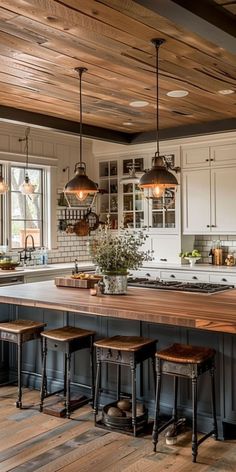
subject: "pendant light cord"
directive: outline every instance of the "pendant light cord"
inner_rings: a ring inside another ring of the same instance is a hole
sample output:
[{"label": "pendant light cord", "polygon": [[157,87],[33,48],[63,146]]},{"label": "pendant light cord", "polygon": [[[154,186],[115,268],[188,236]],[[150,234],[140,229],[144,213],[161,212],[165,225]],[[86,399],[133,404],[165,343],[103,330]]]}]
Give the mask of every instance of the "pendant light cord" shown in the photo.
[{"label": "pendant light cord", "polygon": [[162,44],[165,43],[165,39],[153,39],[151,44],[154,44],[156,51],[156,150],[155,157],[159,157],[160,155],[160,148],[159,143],[160,139],[159,128],[159,49]]},{"label": "pendant light cord", "polygon": [[82,161],[82,132],[83,128],[82,117],[82,82],[82,76],[83,70],[84,69],[80,68],[79,73],[80,84],[79,87],[80,105],[80,164]]},{"label": "pendant light cord", "polygon": [[80,106],[79,111],[80,109],[80,125],[79,129],[80,135],[80,142],[79,146],[80,150],[80,165],[82,162],[82,147],[83,129],[83,118],[82,99],[82,74],[87,71],[87,68],[81,67],[75,68],[75,69],[79,74],[79,92]]}]

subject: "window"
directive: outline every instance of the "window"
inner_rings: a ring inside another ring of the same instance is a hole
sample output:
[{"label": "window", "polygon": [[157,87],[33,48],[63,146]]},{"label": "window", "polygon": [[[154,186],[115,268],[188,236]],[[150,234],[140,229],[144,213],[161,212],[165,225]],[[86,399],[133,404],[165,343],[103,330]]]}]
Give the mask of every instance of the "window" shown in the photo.
[{"label": "window", "polygon": [[25,169],[17,166],[11,166],[10,171],[10,217],[9,240],[9,246],[12,248],[20,248],[24,247],[25,237],[30,233],[33,237],[35,242],[35,246],[39,247],[43,246],[43,169],[29,168],[28,171],[29,179],[36,187],[35,191],[33,195],[23,195],[20,191],[20,185],[23,183],[25,175]]}]

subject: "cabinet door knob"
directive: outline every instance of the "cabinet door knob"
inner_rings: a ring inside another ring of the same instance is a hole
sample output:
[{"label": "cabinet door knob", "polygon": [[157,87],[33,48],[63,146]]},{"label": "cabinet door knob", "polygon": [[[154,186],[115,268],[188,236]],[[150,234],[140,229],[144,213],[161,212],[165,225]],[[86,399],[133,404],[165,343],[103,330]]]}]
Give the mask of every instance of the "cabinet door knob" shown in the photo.
[{"label": "cabinet door knob", "polygon": [[198,277],[197,276],[193,276],[192,279],[194,280],[198,280]]},{"label": "cabinet door knob", "polygon": [[221,281],[223,282],[227,282],[227,279],[226,278],[222,278]]},{"label": "cabinet door knob", "polygon": [[170,276],[171,278],[175,278],[177,277],[173,274],[171,274]]},{"label": "cabinet door knob", "polygon": [[160,258],[160,261],[165,261],[166,263],[167,259],[165,258]]},{"label": "cabinet door knob", "polygon": [[211,225],[211,227],[216,227],[216,225]]},{"label": "cabinet door knob", "polygon": [[209,224],[205,226],[209,228],[211,226]]},{"label": "cabinet door knob", "polygon": [[207,159],[205,159],[206,162],[210,162],[209,161],[208,157]]},{"label": "cabinet door knob", "polygon": [[152,276],[149,274],[151,273],[149,273],[144,274],[148,277]]}]

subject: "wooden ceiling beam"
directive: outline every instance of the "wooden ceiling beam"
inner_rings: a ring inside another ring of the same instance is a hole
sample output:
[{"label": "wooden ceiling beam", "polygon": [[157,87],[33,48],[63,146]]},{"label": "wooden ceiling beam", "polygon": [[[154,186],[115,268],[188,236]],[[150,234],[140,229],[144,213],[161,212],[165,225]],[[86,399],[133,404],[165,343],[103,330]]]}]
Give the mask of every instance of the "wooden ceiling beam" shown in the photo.
[{"label": "wooden ceiling beam", "polygon": [[133,0],[138,4],[147,8],[186,29],[215,44],[233,54],[236,54],[236,34],[235,21],[228,16],[219,11],[216,4],[214,6],[213,2],[205,1],[197,1],[197,2],[186,0]]}]

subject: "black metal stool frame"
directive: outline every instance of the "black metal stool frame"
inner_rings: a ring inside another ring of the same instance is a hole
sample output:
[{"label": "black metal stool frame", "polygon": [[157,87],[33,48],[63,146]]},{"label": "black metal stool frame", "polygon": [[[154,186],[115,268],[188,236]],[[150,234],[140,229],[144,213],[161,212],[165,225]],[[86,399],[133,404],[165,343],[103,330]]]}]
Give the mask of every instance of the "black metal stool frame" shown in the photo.
[{"label": "black metal stool frame", "polygon": [[112,349],[100,347],[96,347],[97,370],[95,386],[94,409],[94,421],[95,425],[99,425],[97,418],[99,406],[99,393],[101,386],[101,364],[104,363],[117,365],[117,400],[120,401],[121,373],[121,366],[130,367],[131,373],[132,393],[131,391],[132,401],[132,419],[133,435],[137,436],[136,403],[136,368],[137,364],[141,364],[144,360],[151,358],[152,362],[154,379],[154,386],[156,386],[155,364],[156,340],[152,345],[146,346],[136,351],[125,351],[116,349]]},{"label": "black metal stool frame", "polygon": [[15,344],[17,345],[17,379],[18,391],[17,396],[16,407],[20,409],[22,408],[22,350],[23,344],[31,340],[40,339],[41,343],[41,358],[43,354],[42,344],[42,340],[40,335],[44,328],[45,327],[41,327],[36,329],[32,332],[13,333],[13,332],[4,331],[4,328],[0,329],[0,340]]},{"label": "black metal stool frame", "polygon": [[[216,414],[215,389],[215,365],[214,358],[208,359],[200,363],[192,363],[192,364],[168,361],[156,357],[156,385],[157,383],[156,391],[155,412],[152,439],[154,452],[156,452],[156,446],[158,442],[158,435],[168,426],[173,423],[176,423],[177,419],[177,406],[178,384],[178,378],[189,378],[192,382],[192,462],[196,463],[196,459],[198,452],[198,446],[212,435],[217,441],[218,437],[218,432]],[[200,375],[207,371],[210,373],[211,381],[211,395],[212,405],[213,429],[198,440],[197,431],[197,380]],[[161,426],[159,427],[160,402],[161,386],[162,374],[174,376],[174,405],[171,419]]]},{"label": "black metal stool frame", "polygon": [[[92,380],[91,391],[92,407],[94,407],[94,364],[93,351],[94,335],[91,334],[86,337],[72,340],[70,341],[58,340],[56,341],[47,337],[43,336],[42,361],[42,381],[40,395],[40,412],[44,411],[43,410],[43,405],[44,399],[63,391],[65,403],[66,413],[66,417],[70,419],[70,391],[71,369],[71,354],[83,349],[88,348],[90,349],[90,356],[91,374]],[[47,389],[46,359],[48,350],[51,350],[64,353],[64,389],[48,394]]]}]

